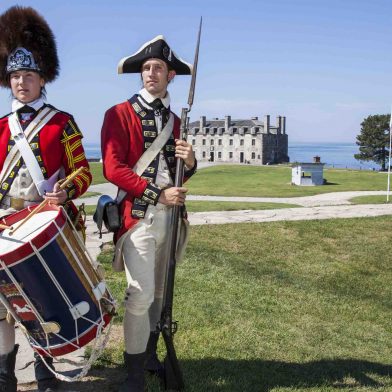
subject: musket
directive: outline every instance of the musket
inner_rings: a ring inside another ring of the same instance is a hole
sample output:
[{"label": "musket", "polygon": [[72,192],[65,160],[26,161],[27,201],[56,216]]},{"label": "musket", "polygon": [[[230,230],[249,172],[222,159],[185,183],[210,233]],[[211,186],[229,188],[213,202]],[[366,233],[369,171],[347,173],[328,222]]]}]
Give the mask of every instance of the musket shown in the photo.
[{"label": "musket", "polygon": [[[177,323],[172,317],[173,309],[174,286],[176,263],[176,254],[179,230],[180,206],[174,206],[172,210],[170,230],[171,228],[171,234],[168,253],[169,257],[166,270],[166,274],[163,303],[161,318],[159,325],[165,343],[167,355],[164,360],[165,382],[165,390],[180,391],[184,388],[183,377],[174,346],[173,337],[177,329]],[[188,115],[192,108],[195,90],[200,40],[202,24],[202,18],[200,18],[200,22],[194,60],[192,75],[188,99],[188,108],[182,108],[180,130],[182,139],[186,141],[188,129],[189,121]],[[175,187],[182,187],[184,175],[184,161],[177,158],[175,182]]]}]

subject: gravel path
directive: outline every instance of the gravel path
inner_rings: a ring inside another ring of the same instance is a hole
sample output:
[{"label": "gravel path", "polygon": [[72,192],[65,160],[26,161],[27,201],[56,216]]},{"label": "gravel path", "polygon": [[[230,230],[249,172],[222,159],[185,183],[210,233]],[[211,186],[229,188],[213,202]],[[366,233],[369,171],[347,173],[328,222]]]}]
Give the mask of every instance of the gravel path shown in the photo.
[{"label": "gravel path", "polygon": [[[386,191],[350,191],[348,192],[334,192],[321,194],[312,196],[292,197],[239,197],[211,196],[205,196],[191,195],[187,196],[187,200],[194,201],[217,201],[240,202],[260,202],[297,204],[304,207],[326,206],[337,205],[350,205],[349,199],[359,196],[382,195],[386,195]],[[89,191],[109,195],[114,198],[116,196],[117,190],[113,184],[107,183],[90,186]],[[91,197],[77,199],[77,204],[85,203],[87,205],[96,205],[99,196],[93,196]]]}]

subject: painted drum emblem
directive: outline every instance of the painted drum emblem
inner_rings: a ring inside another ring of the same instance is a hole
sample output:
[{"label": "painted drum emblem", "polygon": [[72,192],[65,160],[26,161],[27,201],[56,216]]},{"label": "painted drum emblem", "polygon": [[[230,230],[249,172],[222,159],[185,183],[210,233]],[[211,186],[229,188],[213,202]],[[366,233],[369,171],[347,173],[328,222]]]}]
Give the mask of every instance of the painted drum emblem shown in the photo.
[{"label": "painted drum emblem", "polygon": [[25,321],[36,320],[35,314],[34,314],[32,310],[22,297],[20,296],[21,297],[14,298],[10,301],[13,307],[20,317],[21,319]]}]

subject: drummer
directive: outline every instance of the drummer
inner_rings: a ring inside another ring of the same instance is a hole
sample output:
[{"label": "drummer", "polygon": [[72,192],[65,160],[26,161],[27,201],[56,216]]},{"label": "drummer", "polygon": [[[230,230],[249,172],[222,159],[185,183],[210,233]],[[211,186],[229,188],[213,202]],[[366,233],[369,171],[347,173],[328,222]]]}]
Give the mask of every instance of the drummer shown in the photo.
[{"label": "drummer", "polygon": [[[82,143],[82,135],[72,116],[46,103],[46,84],[55,80],[59,72],[59,64],[54,36],[46,21],[33,8],[14,6],[0,16],[0,86],[11,89],[12,97],[11,113],[0,119],[0,218],[31,205],[35,205],[45,199],[56,205],[64,205],[71,216],[76,215],[77,210],[72,201],[86,191],[92,180]],[[9,321],[5,307],[0,302],[0,391],[17,392],[17,380],[15,376],[15,358],[18,348],[15,344],[14,323]],[[49,392],[58,389],[58,381],[39,356],[35,355],[35,373],[39,391]],[[87,169],[76,177],[64,189],[60,189],[59,180],[69,175],[83,165]],[[53,368],[53,359],[48,357],[44,360]]]}]

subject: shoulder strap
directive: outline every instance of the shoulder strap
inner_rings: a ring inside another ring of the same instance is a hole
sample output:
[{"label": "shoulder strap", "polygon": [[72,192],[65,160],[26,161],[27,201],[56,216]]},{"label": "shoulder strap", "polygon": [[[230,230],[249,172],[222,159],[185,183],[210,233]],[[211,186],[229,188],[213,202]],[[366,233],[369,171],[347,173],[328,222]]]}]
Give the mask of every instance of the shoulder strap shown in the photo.
[{"label": "shoulder strap", "polygon": [[[174,121],[174,117],[173,113],[170,113],[169,119],[165,126],[148,149],[145,151],[133,168],[133,170],[136,174],[140,176],[146,169],[150,163],[160,151],[168,140],[173,130]],[[119,204],[124,198],[127,192],[119,188],[118,193],[116,200]]]},{"label": "shoulder strap", "polygon": [[10,130],[15,142],[15,144],[8,155],[1,174],[0,175],[0,182],[2,182],[7,176],[21,156],[22,156],[27,167],[40,195],[44,194],[46,182],[39,165],[29,144],[34,137],[49,121],[58,111],[45,107],[32,121],[24,132],[18,120],[16,112],[9,116],[8,121]]},{"label": "shoulder strap", "polygon": [[[17,162],[20,158],[20,154],[17,146],[15,144],[7,155],[2,170],[0,174],[0,184],[7,178]],[[34,126],[39,125],[41,120],[45,118],[49,114],[50,110],[48,108],[44,108],[36,117],[31,123],[31,127],[27,127],[26,131],[34,129]],[[34,131],[31,136],[27,136],[30,143],[36,133]],[[39,128],[37,131],[41,130]],[[10,116],[7,117],[10,118]]]}]

